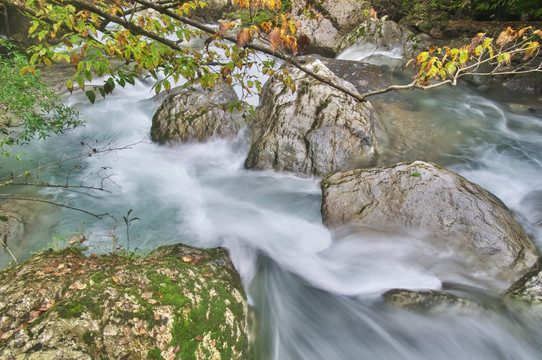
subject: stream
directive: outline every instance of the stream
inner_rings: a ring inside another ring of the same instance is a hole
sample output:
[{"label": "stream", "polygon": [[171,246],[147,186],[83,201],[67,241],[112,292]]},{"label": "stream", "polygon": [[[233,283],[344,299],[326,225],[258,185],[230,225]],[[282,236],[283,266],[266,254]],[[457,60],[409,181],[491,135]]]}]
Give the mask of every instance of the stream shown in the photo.
[{"label": "stream", "polygon": [[[485,279],[469,273],[470,281],[461,276],[460,264],[447,256],[431,259],[437,249],[427,249],[408,235],[383,233],[360,234],[346,230],[332,232],[323,226],[320,212],[321,194],[318,178],[302,178],[286,173],[246,170],[243,166],[250,144],[244,131],[234,141],[214,140],[206,143],[165,146],[151,143],[149,135],[152,117],[163,98],[154,96],[147,81],[139,80],[134,87],[116,88],[113,94],[91,106],[82,94],[67,97],[66,102],[81,111],[87,125],[68,133],[33,143],[21,161],[7,160],[2,169],[23,169],[96,149],[92,156],[61,163],[40,174],[40,179],[59,184],[103,185],[108,192],[88,191],[89,195],[57,189],[42,189],[38,191],[48,199],[107,216],[101,220],[76,211],[43,204],[24,204],[33,221],[28,226],[24,243],[12,246],[12,250],[21,260],[42,248],[65,246],[72,236],[84,233],[89,252],[111,252],[116,238],[120,247],[127,247],[127,231],[123,216],[138,217],[129,227],[130,250],[145,253],[158,246],[179,243],[202,247],[226,246],[241,277],[256,316],[256,353],[258,359],[280,360],[319,359],[542,359],[542,309],[506,299],[491,291]],[[538,246],[542,247],[542,229],[536,223],[536,210],[541,211],[542,167],[542,110],[540,99],[487,97],[466,87],[449,87],[427,92],[409,92],[379,96],[372,100],[389,132],[389,151],[381,157],[383,166],[402,161],[431,160],[458,173],[497,195],[514,213]],[[452,307],[429,313],[410,312],[392,307],[382,300],[382,293],[392,288],[441,289],[443,281],[427,264],[428,259],[447,269],[458,282],[453,292],[475,299],[483,309],[469,310]],[[1,268],[9,264],[10,256],[0,251]],[[104,148],[126,148],[99,153]]]}]

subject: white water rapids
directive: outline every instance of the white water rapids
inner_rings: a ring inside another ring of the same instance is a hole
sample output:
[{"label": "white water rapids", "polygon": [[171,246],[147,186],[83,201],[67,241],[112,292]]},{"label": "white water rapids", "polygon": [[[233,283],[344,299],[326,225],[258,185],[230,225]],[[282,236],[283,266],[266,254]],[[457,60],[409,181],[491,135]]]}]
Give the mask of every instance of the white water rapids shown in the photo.
[{"label": "white water rapids", "polygon": [[[70,183],[103,184],[110,193],[93,192],[92,196],[52,189],[40,190],[49,199],[111,216],[101,220],[71,210],[36,204],[28,205],[36,221],[29,225],[25,243],[11,246],[21,259],[41,248],[51,246],[51,235],[67,239],[82,229],[89,237],[86,244],[92,252],[109,252],[114,231],[122,247],[126,245],[126,229],[122,218],[131,209],[140,220],[132,222],[130,228],[130,248],[144,250],[179,242],[200,247],[226,246],[241,276],[257,319],[257,358],[278,360],[321,359],[542,359],[542,314],[540,308],[509,301],[487,290],[485,278],[462,273],[461,263],[453,256],[425,246],[409,235],[377,233],[363,235],[345,230],[332,233],[322,225],[320,212],[321,196],[318,178],[301,178],[285,173],[245,170],[243,164],[250,145],[244,132],[235,140],[162,147],[149,141],[151,118],[160,103],[152,97],[149,84],[139,81],[134,88],[116,89],[112,95],[91,105],[81,96],[72,96],[65,101],[80,109],[87,124],[83,128],[33,144],[21,163],[13,161],[2,168],[20,169],[109,144],[120,147],[135,143],[128,149],[91,156],[82,164],[64,164],[40,175],[42,180],[63,184],[68,177]],[[457,172],[494,193],[509,205],[540,247],[540,228],[528,223],[532,210],[521,201],[531,192],[542,189],[542,111],[488,99],[465,88],[455,89],[447,88],[428,93],[414,92],[377,98],[375,102],[390,131],[390,145],[393,149],[382,161],[432,160]],[[483,311],[440,308],[438,313],[424,314],[396,309],[384,303],[380,294],[391,288],[441,289],[443,271],[449,272],[449,278],[478,288],[465,287],[455,291],[482,302]],[[4,267],[10,259],[3,251],[0,258]]]}]

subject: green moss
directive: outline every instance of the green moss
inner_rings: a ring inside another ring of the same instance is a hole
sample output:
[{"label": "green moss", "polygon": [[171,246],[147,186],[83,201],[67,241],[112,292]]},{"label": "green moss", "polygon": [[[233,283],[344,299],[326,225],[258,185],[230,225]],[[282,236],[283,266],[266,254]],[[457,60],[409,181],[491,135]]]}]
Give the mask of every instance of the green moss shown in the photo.
[{"label": "green moss", "polygon": [[0,221],[7,222],[9,220],[7,216],[2,215],[1,217],[0,215]]},{"label": "green moss", "polygon": [[99,271],[90,276],[90,280],[91,280],[96,283],[100,283],[105,279],[109,277],[102,271]]},{"label": "green moss", "polygon": [[84,305],[76,301],[65,300],[56,306],[55,308],[57,312],[61,318],[68,319],[79,318],[85,309]]},{"label": "green moss", "polygon": [[332,99],[330,98],[328,98],[325,100],[317,106],[315,115],[318,116],[320,113],[322,111],[330,104]]},{"label": "green moss", "polygon": [[84,343],[90,347],[94,345],[96,337],[96,335],[94,332],[88,331],[84,333],[82,339]]},{"label": "green moss", "polygon": [[159,360],[163,360],[165,359],[161,356],[161,352],[159,348],[157,347],[155,347],[155,348],[149,351],[147,355],[147,359]]}]

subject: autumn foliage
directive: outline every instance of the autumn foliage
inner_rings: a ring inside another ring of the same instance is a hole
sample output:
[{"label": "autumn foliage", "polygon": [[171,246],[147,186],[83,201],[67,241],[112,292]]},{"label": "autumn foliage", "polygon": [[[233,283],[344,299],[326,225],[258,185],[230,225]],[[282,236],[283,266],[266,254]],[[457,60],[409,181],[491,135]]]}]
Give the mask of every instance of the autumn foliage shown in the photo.
[{"label": "autumn foliage", "polygon": [[[485,33],[480,33],[472,39],[471,43],[460,48],[440,47],[433,46],[427,51],[421,52],[415,59],[410,59],[405,67],[412,65],[415,71],[414,78],[417,85],[428,86],[433,79],[440,81],[448,80],[455,84],[458,78],[466,74],[470,74],[477,70],[483,63],[491,65],[491,75],[509,71],[515,73],[522,71],[542,70],[540,64],[530,64],[529,60],[534,58],[540,52],[540,45],[539,41],[542,37],[542,30],[536,30],[529,26],[517,31],[509,27],[500,33],[496,40]],[[511,69],[512,61],[522,62],[522,66]]]}]

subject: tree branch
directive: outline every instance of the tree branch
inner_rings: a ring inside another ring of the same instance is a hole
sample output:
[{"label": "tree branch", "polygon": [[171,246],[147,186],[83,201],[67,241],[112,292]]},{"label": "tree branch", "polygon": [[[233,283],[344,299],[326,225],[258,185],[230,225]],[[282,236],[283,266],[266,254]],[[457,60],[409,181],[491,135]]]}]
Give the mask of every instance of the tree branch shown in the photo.
[{"label": "tree branch", "polygon": [[81,212],[90,215],[99,219],[101,219],[108,214],[97,214],[90,212],[86,210],[55,202],[42,199],[20,196],[8,194],[0,194],[0,199],[14,200],[19,201],[28,201],[39,202],[53,205]]}]

